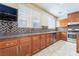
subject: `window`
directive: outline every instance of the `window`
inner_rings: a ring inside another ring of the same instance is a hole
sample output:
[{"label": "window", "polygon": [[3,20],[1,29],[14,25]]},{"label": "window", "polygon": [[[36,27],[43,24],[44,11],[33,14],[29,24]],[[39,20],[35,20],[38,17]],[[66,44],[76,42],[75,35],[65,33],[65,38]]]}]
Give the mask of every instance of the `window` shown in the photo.
[{"label": "window", "polygon": [[53,18],[48,18],[48,28],[51,29],[55,29],[56,25],[55,27],[55,19]]},{"label": "window", "polygon": [[33,28],[40,28],[41,27],[40,24],[40,20],[38,19],[34,19],[33,22]]}]

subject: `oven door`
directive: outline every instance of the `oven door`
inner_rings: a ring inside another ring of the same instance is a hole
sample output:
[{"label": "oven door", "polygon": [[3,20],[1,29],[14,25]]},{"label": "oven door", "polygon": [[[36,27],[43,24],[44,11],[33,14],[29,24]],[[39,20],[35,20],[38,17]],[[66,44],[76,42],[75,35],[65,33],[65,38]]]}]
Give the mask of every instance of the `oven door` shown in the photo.
[{"label": "oven door", "polygon": [[68,37],[67,41],[72,43],[76,43],[76,34],[72,32],[68,32]]}]

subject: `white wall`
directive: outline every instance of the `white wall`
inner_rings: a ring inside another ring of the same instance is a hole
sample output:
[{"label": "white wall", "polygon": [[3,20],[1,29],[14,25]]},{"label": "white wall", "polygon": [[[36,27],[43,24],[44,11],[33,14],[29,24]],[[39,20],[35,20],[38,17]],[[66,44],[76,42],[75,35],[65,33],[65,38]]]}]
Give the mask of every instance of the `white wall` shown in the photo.
[{"label": "white wall", "polygon": [[[24,5],[24,6],[23,10],[25,7],[25,11],[27,7],[27,10],[25,15],[28,15],[23,17],[22,15],[22,17],[20,16],[17,17],[24,18],[27,20],[29,21],[25,23],[27,23],[27,27],[33,27],[32,21],[33,23],[34,18],[38,18],[36,19],[40,20],[40,26],[48,26],[48,28],[55,28],[55,18],[47,13],[38,8],[37,7],[30,4],[29,3],[23,4],[9,3],[11,4],[7,3],[6,4],[4,3],[6,5],[19,9],[19,6],[17,5]],[[48,23],[48,20],[49,18],[53,20],[53,23],[52,24]],[[20,8],[22,8],[21,6]],[[29,11],[28,9],[29,7]]]}]

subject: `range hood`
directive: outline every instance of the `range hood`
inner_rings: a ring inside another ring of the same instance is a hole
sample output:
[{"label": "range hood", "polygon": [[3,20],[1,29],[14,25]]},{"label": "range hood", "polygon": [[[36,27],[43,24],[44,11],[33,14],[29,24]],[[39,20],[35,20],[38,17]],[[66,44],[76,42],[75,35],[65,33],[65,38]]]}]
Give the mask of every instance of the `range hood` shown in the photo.
[{"label": "range hood", "polygon": [[71,31],[74,32],[79,32],[79,22],[70,22],[72,23],[68,23],[68,31],[71,32]]},{"label": "range hood", "polygon": [[71,22],[69,23],[67,24],[69,25],[79,25],[79,22]]},{"label": "range hood", "polygon": [[68,28],[79,29],[79,22],[70,22],[72,23],[68,23]]}]

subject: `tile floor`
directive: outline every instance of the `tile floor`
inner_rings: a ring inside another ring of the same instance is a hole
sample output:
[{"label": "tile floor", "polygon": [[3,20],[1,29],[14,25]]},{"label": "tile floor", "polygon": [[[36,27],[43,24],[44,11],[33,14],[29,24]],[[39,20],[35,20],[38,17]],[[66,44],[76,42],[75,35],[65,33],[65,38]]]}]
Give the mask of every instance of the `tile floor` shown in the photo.
[{"label": "tile floor", "polygon": [[77,44],[68,42],[61,40],[51,45],[43,50],[39,52],[32,56],[79,56],[78,52],[77,54],[76,51],[76,45]]}]

